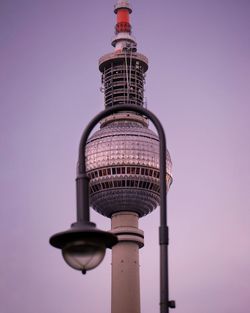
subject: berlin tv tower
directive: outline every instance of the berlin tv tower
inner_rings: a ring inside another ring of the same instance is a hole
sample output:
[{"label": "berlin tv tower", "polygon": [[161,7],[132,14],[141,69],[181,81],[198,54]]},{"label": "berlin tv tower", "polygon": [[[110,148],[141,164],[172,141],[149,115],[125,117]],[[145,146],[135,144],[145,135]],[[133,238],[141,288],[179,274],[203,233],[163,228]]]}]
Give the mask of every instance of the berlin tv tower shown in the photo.
[{"label": "berlin tv tower", "polygon": [[[140,313],[139,249],[144,246],[144,232],[138,228],[138,219],[153,211],[159,203],[160,196],[159,173],[159,140],[157,135],[148,128],[148,121],[144,116],[131,112],[118,112],[102,120],[100,124],[100,130],[96,131],[89,139],[86,148],[86,163],[87,173],[90,179],[90,204],[99,213],[111,219],[111,232],[118,236],[118,243],[112,247],[112,313]],[[119,0],[114,8],[117,20],[115,28],[115,35],[112,41],[114,51],[101,57],[99,61],[99,69],[102,74],[102,90],[104,94],[105,108],[127,104],[144,107],[144,94],[145,74],[148,69],[148,59],[142,54],[137,52],[137,43],[131,32],[130,16],[132,10],[128,1],[124,0]],[[167,153],[167,168],[166,179],[168,190],[172,182],[172,165],[169,153]]]}]

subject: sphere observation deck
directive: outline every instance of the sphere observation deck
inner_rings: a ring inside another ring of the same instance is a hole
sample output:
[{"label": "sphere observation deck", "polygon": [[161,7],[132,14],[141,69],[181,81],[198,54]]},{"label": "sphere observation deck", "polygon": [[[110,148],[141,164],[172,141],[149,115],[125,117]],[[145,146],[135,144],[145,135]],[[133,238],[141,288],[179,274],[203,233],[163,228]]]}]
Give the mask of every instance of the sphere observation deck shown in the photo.
[{"label": "sphere observation deck", "polygon": [[[126,113],[127,119],[121,114],[115,115],[107,122],[89,139],[86,148],[86,164],[90,181],[90,198],[91,206],[98,212],[105,216],[110,217],[116,212],[125,211],[135,212],[140,216],[148,215],[158,205],[160,197],[159,174],[159,140],[157,135],[151,130],[146,127],[144,118],[131,113]],[[167,153],[167,171],[166,175],[167,185],[168,189],[172,181],[172,165],[169,153]]]}]

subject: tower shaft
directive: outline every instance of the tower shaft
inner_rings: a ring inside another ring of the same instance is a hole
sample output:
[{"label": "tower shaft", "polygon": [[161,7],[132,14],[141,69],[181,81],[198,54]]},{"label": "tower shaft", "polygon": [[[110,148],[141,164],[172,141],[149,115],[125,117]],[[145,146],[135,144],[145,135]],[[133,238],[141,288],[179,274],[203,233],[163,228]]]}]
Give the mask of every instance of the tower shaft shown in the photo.
[{"label": "tower shaft", "polygon": [[118,244],[115,245],[112,250],[112,294],[111,313],[140,313],[140,290],[139,267],[139,248],[143,246],[144,242],[143,235],[143,231],[138,229],[138,221],[139,217],[138,214],[130,212],[119,212],[112,215],[112,232],[118,236]]}]

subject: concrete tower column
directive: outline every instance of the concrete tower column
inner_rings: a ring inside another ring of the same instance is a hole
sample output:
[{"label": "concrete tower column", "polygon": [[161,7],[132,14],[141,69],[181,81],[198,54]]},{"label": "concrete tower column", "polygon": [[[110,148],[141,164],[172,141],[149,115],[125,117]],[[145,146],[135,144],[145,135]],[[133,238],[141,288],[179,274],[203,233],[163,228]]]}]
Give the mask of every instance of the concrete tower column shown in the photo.
[{"label": "concrete tower column", "polygon": [[138,221],[139,217],[137,213],[129,212],[119,212],[112,215],[111,226],[112,224],[112,233],[118,235],[118,242],[112,249],[112,294],[111,313],[140,313],[140,290],[139,267],[139,248],[143,247],[144,243],[144,235],[143,231],[138,229]]}]

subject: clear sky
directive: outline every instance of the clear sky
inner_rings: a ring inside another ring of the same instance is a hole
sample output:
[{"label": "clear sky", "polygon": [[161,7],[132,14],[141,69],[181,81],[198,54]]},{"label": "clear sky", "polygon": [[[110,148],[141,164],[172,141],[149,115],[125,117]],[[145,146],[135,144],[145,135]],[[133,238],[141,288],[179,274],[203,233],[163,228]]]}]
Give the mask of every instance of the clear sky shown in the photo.
[{"label": "clear sky", "polygon": [[[170,261],[170,296],[177,301],[176,313],[245,313],[249,311],[250,282],[250,177],[249,170],[250,148],[250,35],[250,0],[130,0],[134,10],[132,17],[133,32],[137,39],[139,51],[149,57],[150,65],[147,75],[146,94],[149,109],[159,116],[165,128],[174,167],[174,182],[169,193]],[[75,219],[75,173],[79,138],[88,121],[103,108],[103,96],[100,92],[100,74],[98,70],[98,57],[113,50],[110,43],[114,31],[115,17],[113,13],[114,0],[0,0],[0,92],[1,198],[0,311],[4,313],[55,313],[110,312],[110,250],[101,266],[84,276],[65,265],[59,251],[49,246],[48,239],[54,233],[68,228]],[[159,209],[141,220],[140,226],[145,232],[145,245],[140,254],[142,313],[158,312],[159,294],[158,235]],[[109,220],[93,212],[91,216],[100,228],[109,229]]]}]

